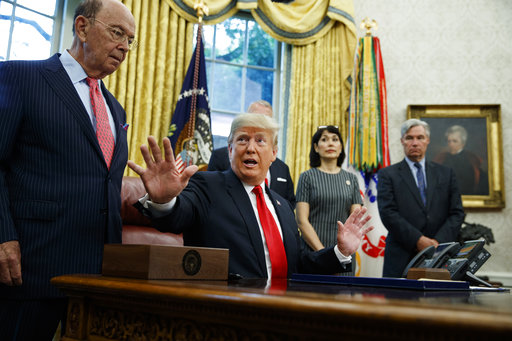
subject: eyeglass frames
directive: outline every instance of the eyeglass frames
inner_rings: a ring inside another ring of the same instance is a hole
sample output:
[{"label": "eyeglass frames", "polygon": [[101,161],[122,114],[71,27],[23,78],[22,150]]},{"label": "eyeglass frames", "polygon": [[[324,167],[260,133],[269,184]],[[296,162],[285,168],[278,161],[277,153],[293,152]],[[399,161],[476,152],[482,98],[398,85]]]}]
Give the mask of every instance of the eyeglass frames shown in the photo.
[{"label": "eyeglass frames", "polygon": [[138,41],[137,41],[133,38],[128,37],[128,36],[123,30],[119,28],[113,27],[95,18],[89,18],[100,23],[105,26],[108,30],[112,38],[112,40],[118,43],[122,43],[126,41],[128,42],[128,49],[131,50],[135,49],[138,45]]}]

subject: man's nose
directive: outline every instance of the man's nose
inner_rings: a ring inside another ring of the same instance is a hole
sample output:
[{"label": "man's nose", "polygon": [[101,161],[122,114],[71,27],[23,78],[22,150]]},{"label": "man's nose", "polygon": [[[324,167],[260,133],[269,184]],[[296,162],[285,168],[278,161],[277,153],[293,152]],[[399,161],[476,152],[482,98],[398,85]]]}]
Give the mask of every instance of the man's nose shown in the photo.
[{"label": "man's nose", "polygon": [[250,152],[254,152],[255,150],[256,145],[256,141],[254,139],[250,139],[248,142],[247,147],[247,151]]}]

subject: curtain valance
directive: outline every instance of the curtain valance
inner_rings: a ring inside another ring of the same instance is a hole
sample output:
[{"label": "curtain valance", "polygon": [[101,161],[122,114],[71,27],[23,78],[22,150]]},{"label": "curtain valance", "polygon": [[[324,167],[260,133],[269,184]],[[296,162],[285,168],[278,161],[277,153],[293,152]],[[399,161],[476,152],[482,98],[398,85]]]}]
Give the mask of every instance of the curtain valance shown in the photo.
[{"label": "curtain valance", "polygon": [[[205,24],[214,24],[219,23],[232,16],[240,10],[250,10],[254,18],[263,29],[267,33],[277,40],[295,45],[304,45],[314,42],[326,34],[333,26],[335,22],[342,22],[352,35],[351,39],[356,40],[356,30],[353,16],[354,10],[352,0],[319,0],[315,1],[305,0],[296,0],[288,4],[278,3],[267,0],[205,0],[204,3],[208,6],[209,12],[203,19]],[[197,21],[196,11],[194,7],[196,0],[166,0],[170,7],[186,20],[193,22]]]}]

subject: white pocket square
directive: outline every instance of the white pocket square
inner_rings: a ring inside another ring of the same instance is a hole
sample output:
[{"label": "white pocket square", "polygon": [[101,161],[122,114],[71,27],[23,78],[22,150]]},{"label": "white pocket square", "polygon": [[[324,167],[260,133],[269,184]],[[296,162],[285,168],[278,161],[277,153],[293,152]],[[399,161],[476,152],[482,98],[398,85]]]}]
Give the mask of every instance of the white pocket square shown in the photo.
[{"label": "white pocket square", "polygon": [[279,182],[287,182],[287,180],[285,178],[277,177],[277,179],[275,179]]}]

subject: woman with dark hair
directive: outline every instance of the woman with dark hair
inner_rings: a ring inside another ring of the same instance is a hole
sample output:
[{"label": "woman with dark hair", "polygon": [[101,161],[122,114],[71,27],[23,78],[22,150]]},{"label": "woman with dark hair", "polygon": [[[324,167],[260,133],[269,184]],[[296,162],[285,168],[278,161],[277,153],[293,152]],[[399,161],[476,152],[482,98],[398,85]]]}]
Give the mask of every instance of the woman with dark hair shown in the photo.
[{"label": "woman with dark hair", "polygon": [[346,220],[352,211],[361,206],[362,202],[357,179],[354,175],[341,169],[342,163],[345,157],[344,147],[338,127],[330,125],[331,126],[320,126],[312,138],[310,154],[309,156],[311,169],[302,173],[299,178],[297,192],[296,218],[304,240],[315,251],[337,244],[336,222]]}]

